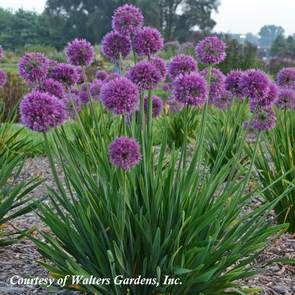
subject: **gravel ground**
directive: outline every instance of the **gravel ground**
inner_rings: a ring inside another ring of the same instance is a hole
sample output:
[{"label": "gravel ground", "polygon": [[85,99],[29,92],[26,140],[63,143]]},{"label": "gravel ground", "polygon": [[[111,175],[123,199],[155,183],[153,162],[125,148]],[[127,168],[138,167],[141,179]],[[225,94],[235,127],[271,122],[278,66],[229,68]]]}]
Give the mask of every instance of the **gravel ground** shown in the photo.
[{"label": "gravel ground", "polygon": [[[295,295],[295,266],[285,264],[281,261],[277,263],[271,263],[272,259],[290,258],[295,259],[295,237],[288,234],[284,234],[278,239],[274,240],[264,252],[257,258],[254,268],[262,272],[250,279],[242,281],[243,286],[244,285],[258,290],[253,290],[252,294],[281,295]],[[78,293],[55,289],[51,292],[46,289],[40,287],[24,285],[18,286],[12,286],[9,281],[12,276],[17,275],[24,277],[48,277],[47,272],[37,263],[41,258],[34,245],[29,240],[22,240],[16,244],[5,248],[3,252],[0,252],[0,295],[6,295],[15,294],[19,295],[26,294],[76,294]],[[47,159],[43,157],[28,159],[20,177],[22,180],[32,176],[39,176],[47,180],[33,192],[34,197],[38,197],[46,195],[46,186],[53,186],[52,177]],[[38,217],[35,213],[30,213],[15,220],[12,226],[21,229],[31,227],[41,229],[42,225]]]}]

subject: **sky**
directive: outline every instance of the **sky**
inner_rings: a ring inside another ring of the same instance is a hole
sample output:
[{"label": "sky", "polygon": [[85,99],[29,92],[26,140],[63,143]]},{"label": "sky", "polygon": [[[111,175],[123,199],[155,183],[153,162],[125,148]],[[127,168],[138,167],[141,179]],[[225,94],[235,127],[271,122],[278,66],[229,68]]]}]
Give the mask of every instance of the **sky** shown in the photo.
[{"label": "sky", "polygon": [[[239,33],[243,34],[250,32],[257,34],[261,27],[268,24],[273,24],[282,26],[285,30],[287,35],[295,33],[295,24],[294,20],[295,14],[295,0],[220,0],[221,4],[218,9],[218,13],[214,13],[213,17],[217,24],[214,29],[217,32]],[[42,12],[44,8],[46,0],[0,0],[0,7],[14,9],[22,8],[26,10],[33,10],[37,12]]]}]

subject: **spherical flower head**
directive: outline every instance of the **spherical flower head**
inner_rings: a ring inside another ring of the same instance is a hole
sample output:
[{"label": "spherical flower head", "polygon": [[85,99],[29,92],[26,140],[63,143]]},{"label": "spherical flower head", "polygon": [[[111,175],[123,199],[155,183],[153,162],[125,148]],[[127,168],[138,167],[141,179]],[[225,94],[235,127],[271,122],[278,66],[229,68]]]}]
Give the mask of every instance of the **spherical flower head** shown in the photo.
[{"label": "spherical flower head", "polygon": [[86,66],[90,65],[93,61],[95,56],[94,49],[91,44],[91,43],[84,39],[74,39],[73,41],[69,42],[65,49],[65,53],[67,57],[68,63],[69,63],[76,66]]},{"label": "spherical flower head", "polygon": [[64,98],[65,94],[65,89],[63,85],[63,84],[56,80],[49,78],[45,80],[37,89],[41,91],[46,92],[56,97],[61,99]]},{"label": "spherical flower head", "polygon": [[161,80],[165,80],[166,76],[166,72],[167,72],[166,68],[166,64],[165,60],[162,59],[162,58],[155,56],[151,58],[150,61],[151,64],[154,65],[159,72],[161,76]]},{"label": "spherical flower head", "polygon": [[250,111],[253,112],[258,109],[263,108],[271,108],[278,98],[278,89],[276,85],[274,83],[270,82],[269,90],[267,94],[266,95],[259,98],[254,98],[250,97],[249,102],[250,107]]},{"label": "spherical flower head", "polygon": [[0,48],[0,59],[1,61],[4,57],[4,51],[1,45]]},{"label": "spherical flower head", "polygon": [[289,67],[287,68],[283,68],[282,71],[281,69],[277,75],[277,84],[281,87],[286,87],[295,90],[295,68]]},{"label": "spherical flower head", "polygon": [[47,93],[38,91],[33,91],[25,96],[20,105],[21,120],[23,124],[34,131],[41,132],[45,132],[52,128],[56,127],[64,122],[66,118],[66,113],[64,103],[59,99]]},{"label": "spherical flower head", "polygon": [[109,145],[108,151],[110,160],[113,165],[118,167],[126,171],[135,166],[138,165],[142,158],[140,150],[140,146],[136,141],[135,139],[126,137],[120,137],[116,139]]},{"label": "spherical flower head", "polygon": [[33,52],[34,53],[27,53],[20,59],[19,64],[19,73],[22,78],[31,86],[37,85],[37,84],[46,79],[48,73],[49,67],[49,62],[45,55],[41,53],[37,53]]},{"label": "spherical flower head", "polygon": [[103,70],[99,70],[95,73],[97,74],[95,75],[97,80],[99,80],[104,81],[108,76],[109,75],[108,72],[107,72]]},{"label": "spherical flower head", "polygon": [[168,70],[169,76],[171,79],[174,79],[180,74],[190,73],[196,71],[197,69],[197,64],[194,58],[188,55],[180,54],[181,55],[177,55],[173,58],[168,66]]},{"label": "spherical flower head", "polygon": [[[163,109],[163,103],[162,99],[157,96],[153,96],[151,97],[152,101],[152,116],[155,118],[159,117]],[[149,97],[145,96],[144,101],[144,108],[147,115],[148,113],[148,98]]]},{"label": "spherical flower head", "polygon": [[129,78],[132,82],[136,84],[140,90],[149,90],[155,88],[157,85],[161,80],[161,74],[153,64],[149,62],[144,60],[139,62],[133,67],[131,68],[127,74],[127,78]]},{"label": "spherical flower head", "polygon": [[270,85],[270,81],[268,77],[263,71],[254,69],[250,69],[252,70],[247,70],[242,76],[239,83],[241,91],[245,97],[256,99],[260,99],[260,98],[265,96],[268,94]]},{"label": "spherical flower head", "polygon": [[[216,68],[212,68],[210,80],[209,99],[211,101],[219,98],[224,94],[225,90],[225,76],[220,70]],[[203,69],[200,73],[204,78],[204,79],[208,80],[208,68]]]},{"label": "spherical flower head", "polygon": [[142,13],[140,9],[134,6],[129,4],[125,4],[125,5],[118,7],[115,11],[113,16],[112,25],[113,30],[114,30],[120,33],[120,34],[129,36],[131,34],[135,32],[135,31],[143,26],[144,18]]},{"label": "spherical flower head", "polygon": [[184,104],[178,101],[174,98],[169,98],[171,99],[168,99],[167,103],[169,108],[169,112],[172,113],[178,113],[182,111],[184,107]]},{"label": "spherical flower head", "polygon": [[7,75],[5,71],[1,70],[0,71],[0,86],[1,88],[6,84],[7,80]]},{"label": "spherical flower head", "polygon": [[196,54],[200,61],[202,63],[206,65],[213,65],[218,64],[224,60],[226,56],[225,49],[226,47],[224,42],[217,37],[215,36],[209,36],[204,39],[198,43],[195,50],[196,50]]},{"label": "spherical flower head", "polygon": [[221,110],[225,111],[225,110],[229,109],[231,105],[233,100],[233,96],[232,96],[231,92],[227,91],[224,91],[224,93],[222,95],[213,97],[210,103]]},{"label": "spherical flower head", "polygon": [[90,93],[93,98],[93,99],[98,100],[99,100],[100,96],[101,86],[102,88],[103,82],[103,81],[96,79],[97,80],[93,80],[90,85]]},{"label": "spherical flower head", "polygon": [[225,81],[225,89],[226,91],[230,91],[234,97],[242,99],[243,98],[243,94],[240,88],[240,81],[243,74],[243,71],[239,70],[233,70],[227,74]]},{"label": "spherical flower head", "polygon": [[151,27],[144,27],[144,28],[137,30],[137,31],[133,37],[132,43],[134,51],[139,55],[144,56],[150,56],[156,53],[164,47],[164,41],[162,37],[160,32],[156,29]]},{"label": "spherical flower head", "polygon": [[276,102],[276,105],[280,108],[284,110],[291,109],[295,110],[295,90],[288,88],[281,88],[280,90],[279,88],[278,99]]},{"label": "spherical flower head", "polygon": [[275,127],[276,121],[276,117],[274,113],[271,109],[267,108],[265,109],[261,109],[255,113],[253,118],[251,119],[250,124],[252,128],[258,130],[258,131],[262,131],[269,130]]},{"label": "spherical flower head", "polygon": [[203,105],[206,101],[208,97],[208,87],[206,81],[199,73],[194,72],[187,74],[179,74],[173,82],[173,94],[176,100],[184,104],[195,106],[199,106]]},{"label": "spherical flower head", "polygon": [[119,115],[123,115],[132,113],[136,111],[138,107],[139,103],[139,92],[137,86],[133,82],[126,78],[118,78],[107,83],[103,84],[100,94],[101,100],[105,107],[111,111],[115,114]]},{"label": "spherical flower head", "polygon": [[69,64],[60,63],[53,67],[50,77],[62,83],[66,86],[69,87],[75,84],[79,81],[79,75],[77,71],[77,67]]},{"label": "spherical flower head", "polygon": [[118,61],[121,57],[123,58],[127,57],[131,50],[131,45],[130,41],[126,36],[122,35],[117,32],[110,32],[106,34],[102,40],[102,53],[108,58],[112,61],[114,62]]}]

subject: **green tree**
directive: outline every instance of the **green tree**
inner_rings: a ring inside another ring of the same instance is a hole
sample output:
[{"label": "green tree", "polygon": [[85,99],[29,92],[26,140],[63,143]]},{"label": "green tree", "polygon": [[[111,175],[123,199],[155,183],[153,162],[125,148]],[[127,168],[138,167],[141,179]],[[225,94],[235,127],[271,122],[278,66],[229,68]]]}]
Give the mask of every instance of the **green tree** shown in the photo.
[{"label": "green tree", "polygon": [[[47,0],[45,14],[54,21],[50,22],[53,26],[57,25],[59,30],[63,31],[64,40],[67,41],[75,36],[84,37],[93,43],[98,43],[107,31],[111,30],[111,20],[113,12],[117,7],[125,3],[131,3],[136,5],[141,8],[145,16],[145,23],[156,27],[162,32],[166,40],[179,39],[183,42],[195,27],[197,27],[202,30],[212,29],[215,23],[211,18],[212,11],[217,9],[219,2],[218,0],[157,0],[153,1],[147,0],[131,0],[127,1],[121,0]],[[59,23],[54,22],[58,19]]]},{"label": "green tree", "polygon": [[264,25],[260,30],[258,34],[259,34],[260,38],[260,45],[264,48],[270,48],[274,40],[279,36],[284,34],[284,30],[281,26],[271,25]]}]

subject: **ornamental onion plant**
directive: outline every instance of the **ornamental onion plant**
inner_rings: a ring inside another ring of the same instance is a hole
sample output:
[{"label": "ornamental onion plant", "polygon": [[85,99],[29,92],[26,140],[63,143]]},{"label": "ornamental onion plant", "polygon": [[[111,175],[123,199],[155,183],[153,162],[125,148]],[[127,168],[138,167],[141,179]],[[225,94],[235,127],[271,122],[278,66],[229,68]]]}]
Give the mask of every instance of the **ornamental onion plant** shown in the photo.
[{"label": "ornamental onion plant", "polygon": [[[169,294],[223,294],[240,289],[236,281],[252,274],[251,263],[264,247],[271,236],[284,230],[287,225],[270,225],[265,217],[271,208],[288,193],[289,189],[281,193],[275,201],[267,203],[249,213],[245,212],[244,206],[250,202],[254,193],[245,191],[252,173],[260,135],[263,129],[260,114],[264,109],[252,109],[252,116],[248,124],[258,130],[257,143],[246,172],[239,169],[241,163],[236,148],[231,158],[227,158],[226,144],[221,146],[212,171],[208,173],[209,159],[206,155],[206,145],[209,128],[219,128],[219,122],[208,127],[210,94],[224,94],[222,84],[217,77],[224,83],[225,77],[215,66],[225,58],[225,46],[217,37],[210,37],[198,44],[196,51],[200,62],[208,67],[202,74],[190,67],[182,69],[171,81],[171,95],[178,105],[182,105],[184,139],[179,149],[172,145],[168,147],[168,134],[163,132],[160,145],[154,145],[154,122],[163,108],[154,92],[165,79],[164,72],[155,60],[157,52],[163,47],[163,39],[156,29],[143,26],[143,17],[139,9],[131,5],[124,5],[115,11],[113,19],[113,32],[108,34],[103,43],[103,53],[120,71],[111,77],[103,79],[98,100],[92,97],[87,76],[83,75],[85,88],[77,83],[73,59],[68,59],[73,65],[56,65],[53,78],[64,84],[68,98],[83,93],[83,100],[81,112],[73,103],[75,124],[69,126],[74,139],[70,138],[62,124],[68,117],[65,101],[51,94],[38,91],[33,87],[31,94],[26,96],[21,106],[22,121],[27,127],[44,134],[44,140],[48,141],[47,130],[54,128],[52,135],[55,145],[46,144],[56,187],[49,190],[50,202],[40,206],[39,216],[51,231],[41,232],[43,239],[33,239],[44,259],[41,263],[55,277],[79,275],[85,278],[110,278],[110,283],[101,284],[97,283],[85,284],[68,280],[65,287],[90,294],[132,295]],[[257,95],[260,85],[247,76],[242,88],[246,95],[255,93],[255,100],[262,99],[269,92],[270,82],[266,80],[261,96]],[[122,71],[126,48],[132,51],[134,64],[127,72]],[[187,140],[190,123],[197,116],[198,125],[194,143]],[[81,61],[89,48],[87,42],[78,42],[85,50],[78,50],[83,56],[75,55],[75,60]],[[114,40],[118,34],[128,38],[128,48]],[[117,285],[112,281],[119,276],[128,279]],[[238,131],[241,138],[245,138],[246,132],[241,124]],[[64,170],[62,176],[56,172],[56,163]],[[136,284],[136,280],[147,279],[149,283]],[[85,59],[80,65],[84,72],[87,64]],[[271,184],[256,193],[261,195]],[[187,58],[180,58],[180,63],[187,63]],[[174,279],[167,284],[167,276]]]}]

